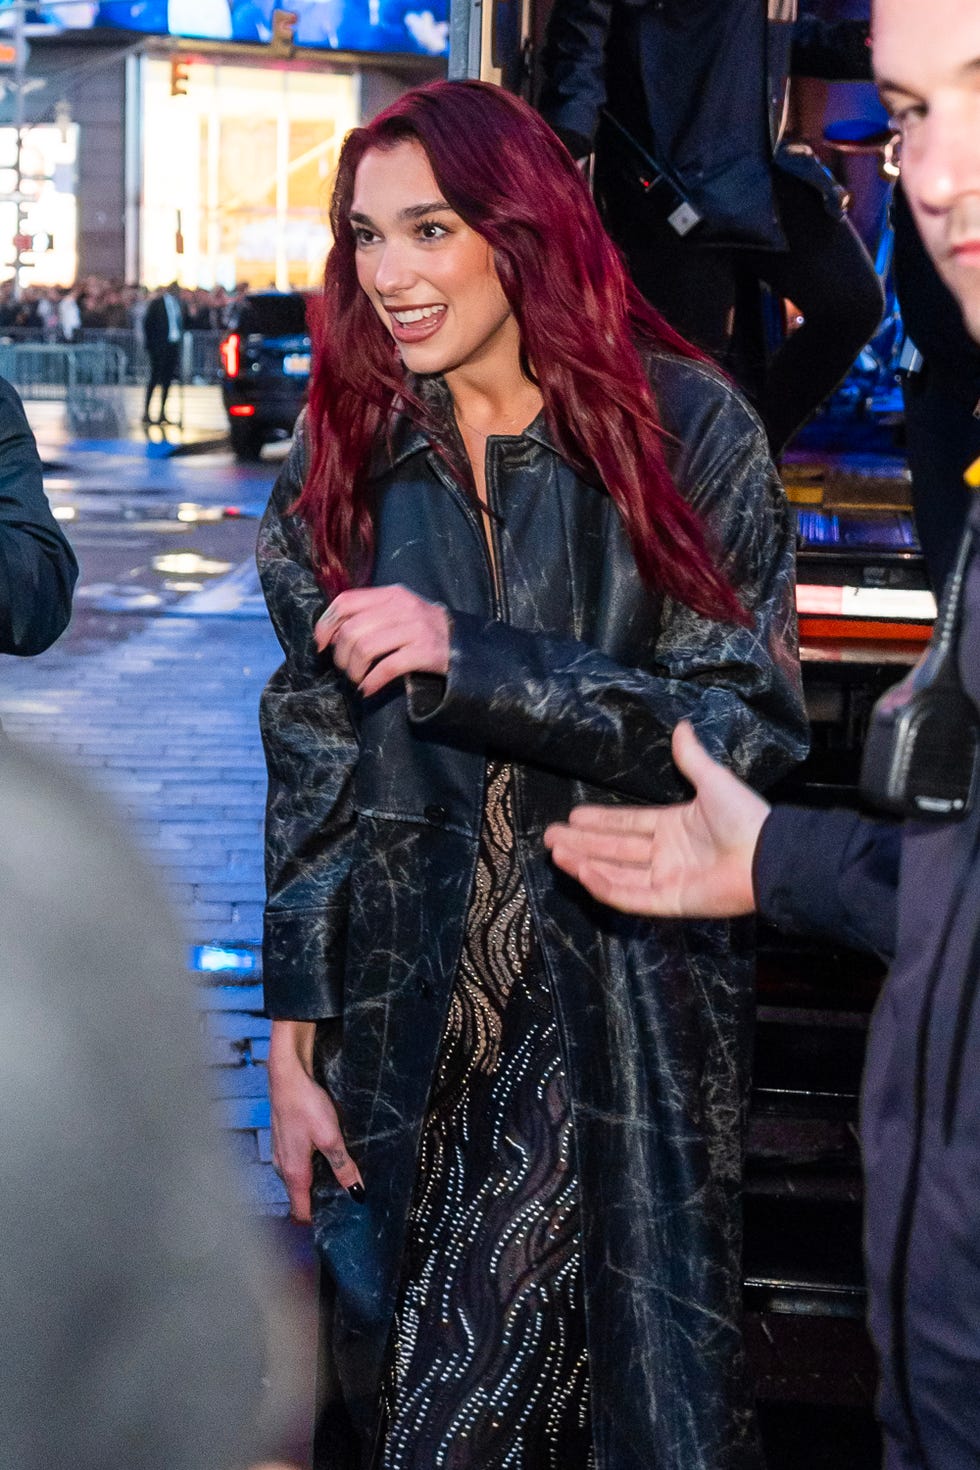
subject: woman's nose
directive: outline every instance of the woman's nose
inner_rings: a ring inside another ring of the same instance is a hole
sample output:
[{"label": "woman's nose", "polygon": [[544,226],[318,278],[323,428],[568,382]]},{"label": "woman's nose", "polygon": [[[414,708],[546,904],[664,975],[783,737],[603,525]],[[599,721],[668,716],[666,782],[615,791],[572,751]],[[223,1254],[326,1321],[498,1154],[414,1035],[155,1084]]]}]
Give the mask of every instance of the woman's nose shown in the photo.
[{"label": "woman's nose", "polygon": [[403,291],[413,284],[416,275],[412,268],[408,251],[402,242],[395,240],[386,240],[381,249],[376,268],[375,287],[381,295],[390,295]]}]

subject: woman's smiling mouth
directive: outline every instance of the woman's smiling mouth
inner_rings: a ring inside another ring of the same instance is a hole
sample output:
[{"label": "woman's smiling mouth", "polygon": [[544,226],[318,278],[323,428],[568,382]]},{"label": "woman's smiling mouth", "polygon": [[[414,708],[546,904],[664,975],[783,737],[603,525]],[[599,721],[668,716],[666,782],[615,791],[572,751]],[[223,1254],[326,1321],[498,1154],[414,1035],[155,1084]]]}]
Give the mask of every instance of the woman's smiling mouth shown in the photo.
[{"label": "woman's smiling mouth", "polygon": [[389,316],[393,335],[397,341],[409,343],[419,342],[433,335],[442,326],[447,310],[446,304],[431,304],[417,307],[395,308],[387,305],[385,309]]}]

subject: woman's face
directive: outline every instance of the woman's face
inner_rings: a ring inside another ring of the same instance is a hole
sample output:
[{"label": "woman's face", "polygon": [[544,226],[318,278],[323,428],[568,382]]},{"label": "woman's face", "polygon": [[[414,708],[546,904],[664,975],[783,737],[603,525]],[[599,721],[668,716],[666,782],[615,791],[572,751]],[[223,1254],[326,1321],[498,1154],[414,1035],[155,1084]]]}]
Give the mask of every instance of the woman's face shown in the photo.
[{"label": "woman's face", "polygon": [[412,140],[386,150],[370,149],[357,169],[350,219],[355,238],[358,281],[397,345],[406,367],[414,373],[451,375],[457,369],[512,367],[518,359],[520,333],[499,282],[490,245],[455,213],[442,196],[423,148]]}]

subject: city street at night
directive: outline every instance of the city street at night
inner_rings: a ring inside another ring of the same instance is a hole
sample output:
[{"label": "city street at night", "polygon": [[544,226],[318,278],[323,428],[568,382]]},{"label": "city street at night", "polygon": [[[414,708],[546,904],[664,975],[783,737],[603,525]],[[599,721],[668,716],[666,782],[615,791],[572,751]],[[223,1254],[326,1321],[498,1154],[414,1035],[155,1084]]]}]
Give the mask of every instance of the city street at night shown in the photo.
[{"label": "city street at night", "polygon": [[0,964],[7,1066],[1,1070],[0,1470],[974,1470],[980,1470],[978,1233],[980,984],[980,0],[305,0],[168,1],[0,0]]}]

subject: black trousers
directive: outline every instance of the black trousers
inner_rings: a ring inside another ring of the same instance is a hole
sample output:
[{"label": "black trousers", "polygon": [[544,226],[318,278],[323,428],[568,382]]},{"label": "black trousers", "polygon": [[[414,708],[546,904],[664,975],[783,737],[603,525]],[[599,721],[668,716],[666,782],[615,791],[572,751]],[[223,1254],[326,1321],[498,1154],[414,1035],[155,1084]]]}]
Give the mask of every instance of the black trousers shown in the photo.
[{"label": "black trousers", "polygon": [[167,398],[171,384],[178,375],[180,360],[180,343],[167,342],[149,351],[150,373],[145,402],[145,415],[149,417],[150,401],[155,388],[160,387],[160,418],[164,416]]},{"label": "black trousers", "polygon": [[[841,381],[882,318],[884,293],[870,257],[850,223],[829,214],[818,191],[794,177],[774,169],[773,180],[780,221],[789,246],[785,252],[702,245],[694,238],[679,237],[665,221],[640,219],[632,199],[603,187],[609,229],[624,251],[636,285],[673,326],[730,371],[759,411],[775,455]],[[762,282],[797,306],[805,319],[767,362],[760,344],[758,284]]]}]

